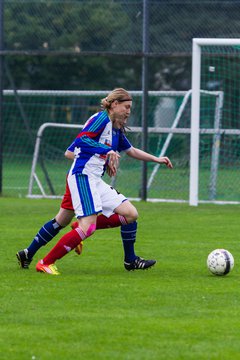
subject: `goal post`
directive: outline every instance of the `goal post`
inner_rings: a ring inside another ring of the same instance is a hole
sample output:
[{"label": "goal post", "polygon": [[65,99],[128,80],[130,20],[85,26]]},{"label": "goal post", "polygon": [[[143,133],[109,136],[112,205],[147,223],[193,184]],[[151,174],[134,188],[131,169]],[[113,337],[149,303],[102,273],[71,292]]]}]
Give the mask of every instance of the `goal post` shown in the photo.
[{"label": "goal post", "polygon": [[[28,197],[45,197],[58,198],[59,196],[60,195],[51,194],[49,197],[46,193],[44,187],[41,182],[37,174],[36,168],[40,157],[40,149],[42,137],[45,129],[49,127],[59,128],[63,128],[80,129],[84,126],[82,125],[73,124],[69,124],[47,123],[43,123],[38,130],[36,138],[35,146],[34,151],[32,163],[30,177],[28,191]],[[42,195],[36,196],[38,195],[33,195],[33,186],[34,180],[35,180],[40,190],[41,194]]]},{"label": "goal post", "polygon": [[[192,44],[192,92],[191,115],[190,167],[189,198],[189,204],[193,206],[197,206],[199,202],[230,203],[240,203],[240,198],[234,185],[239,177],[239,157],[240,153],[238,144],[240,139],[239,122],[239,99],[240,77],[240,39],[217,39],[195,38]],[[209,146],[212,146],[212,155],[210,169],[209,196],[204,198],[200,193],[203,186],[203,177],[200,178],[202,168],[200,164],[204,162],[202,154],[200,154],[201,142],[201,134],[204,134],[203,128],[209,113],[207,106],[203,103],[201,93],[205,90],[213,89],[221,91],[218,100],[219,104],[216,108],[215,120],[212,130],[212,145],[208,138]],[[217,177],[220,189],[219,194],[224,188],[225,193],[221,200],[216,191]],[[230,185],[230,176],[232,176],[232,184]],[[232,193],[226,191],[231,187]]]},{"label": "goal post", "polygon": [[[63,194],[58,191],[53,193],[49,193],[46,188],[48,183],[43,184],[44,182],[44,175],[41,180],[41,177],[38,173],[40,171],[39,162],[41,158],[41,146],[43,147],[44,142],[46,146],[46,141],[44,137],[46,130],[50,128],[55,129],[76,129],[78,132],[84,125],[74,124],[43,123],[40,127],[37,133],[35,147],[32,162],[28,191],[28,198],[61,198]],[[150,127],[148,130],[149,134],[152,134],[160,136],[162,134],[167,134],[167,141],[165,141],[165,145],[159,156],[164,156],[162,151],[166,152],[173,134],[189,134],[189,129],[181,128],[171,128]],[[142,133],[142,127],[131,127],[131,137],[134,133],[134,138],[139,138]],[[148,198],[149,201],[169,201],[169,199],[152,199]],[[38,189],[39,193],[34,192],[34,181]],[[153,178],[156,174],[156,170],[150,178],[152,184]],[[60,160],[60,156],[56,161],[55,166],[57,167]],[[130,198],[139,202],[140,197]],[[111,179],[111,183],[115,183],[116,185],[117,179]],[[122,172],[122,167],[120,167],[119,171]],[[176,199],[176,201],[181,201],[181,199]],[[149,189],[152,185],[149,183]],[[56,186],[52,186],[54,190]],[[60,155],[63,156],[63,153]],[[140,190],[140,183],[139,188]]]}]

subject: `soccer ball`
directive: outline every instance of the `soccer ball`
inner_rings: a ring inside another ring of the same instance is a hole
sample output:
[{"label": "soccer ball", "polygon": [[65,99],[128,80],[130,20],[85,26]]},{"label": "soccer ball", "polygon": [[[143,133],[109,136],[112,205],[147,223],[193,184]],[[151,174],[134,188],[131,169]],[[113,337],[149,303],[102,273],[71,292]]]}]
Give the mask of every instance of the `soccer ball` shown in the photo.
[{"label": "soccer ball", "polygon": [[232,255],[228,250],[222,249],[215,249],[215,250],[211,252],[208,256],[207,261],[207,266],[211,273],[215,275],[225,275],[229,273],[232,269],[234,265],[234,259]]}]

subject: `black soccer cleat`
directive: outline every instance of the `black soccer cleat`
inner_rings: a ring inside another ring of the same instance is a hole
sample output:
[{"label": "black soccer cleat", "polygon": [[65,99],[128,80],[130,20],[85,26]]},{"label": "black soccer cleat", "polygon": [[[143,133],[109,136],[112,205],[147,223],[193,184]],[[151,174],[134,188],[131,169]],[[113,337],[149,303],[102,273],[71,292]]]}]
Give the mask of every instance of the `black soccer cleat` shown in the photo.
[{"label": "black soccer cleat", "polygon": [[124,266],[126,270],[131,271],[140,269],[143,270],[147,269],[153,266],[156,262],[156,260],[146,260],[140,257],[137,257],[134,261],[129,263],[124,261]]},{"label": "black soccer cleat", "polygon": [[26,249],[23,250],[18,252],[17,251],[16,256],[20,267],[24,269],[28,269],[31,262],[32,262],[32,257],[30,260],[28,257],[28,250]]}]

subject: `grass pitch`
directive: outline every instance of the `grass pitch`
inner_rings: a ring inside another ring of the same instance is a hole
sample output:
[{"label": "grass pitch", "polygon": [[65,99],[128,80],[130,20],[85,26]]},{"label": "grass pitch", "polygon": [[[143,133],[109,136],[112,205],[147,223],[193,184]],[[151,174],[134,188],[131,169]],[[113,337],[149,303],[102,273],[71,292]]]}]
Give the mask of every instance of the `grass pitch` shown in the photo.
[{"label": "grass pitch", "polygon": [[[240,323],[239,218],[240,206],[201,205],[196,208],[181,204],[165,204],[135,203],[139,211],[138,232],[136,251],[139,256],[158,259],[155,267],[147,271],[126,272],[123,267],[123,254],[119,229],[111,229],[98,231],[84,243],[84,253],[79,257],[73,251],[57,263],[61,275],[57,277],[35,272],[35,263],[48,252],[60,237],[60,235],[45,247],[39,251],[29,270],[19,270],[14,253],[29,244],[41,225],[55,215],[59,206],[59,201],[0,198],[1,215],[0,219],[1,239],[1,303],[0,360],[18,360],[119,359],[169,359],[193,359],[220,360],[240,359],[240,346],[239,331]],[[206,267],[206,259],[209,252],[218,247],[229,249],[235,259],[235,266],[231,273],[224,277],[217,277],[210,274]],[[61,234],[70,230],[65,228]]]}]

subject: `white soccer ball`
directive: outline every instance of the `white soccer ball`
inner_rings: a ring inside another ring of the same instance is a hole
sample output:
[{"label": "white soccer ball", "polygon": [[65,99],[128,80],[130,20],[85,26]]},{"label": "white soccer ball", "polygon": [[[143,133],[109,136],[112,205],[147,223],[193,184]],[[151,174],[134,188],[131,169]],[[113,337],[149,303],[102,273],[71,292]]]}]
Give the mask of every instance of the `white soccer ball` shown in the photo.
[{"label": "white soccer ball", "polygon": [[228,250],[222,249],[215,249],[215,250],[211,252],[208,256],[207,261],[207,266],[211,273],[215,275],[226,275],[231,271],[234,266],[234,259],[232,255]]}]

